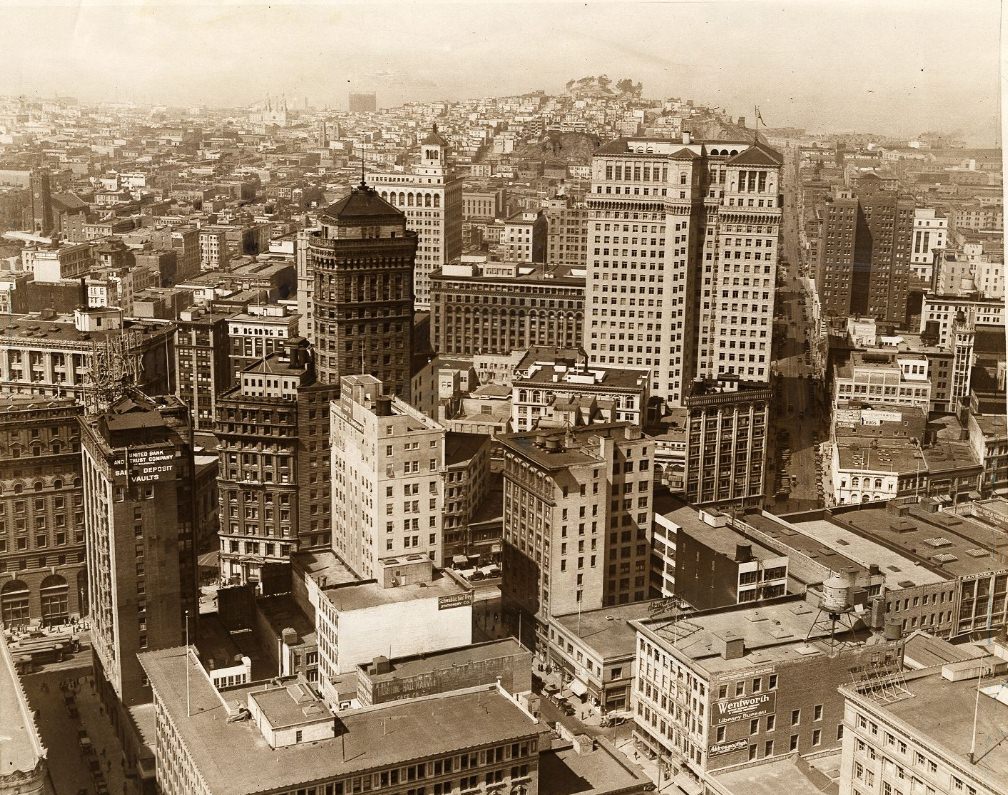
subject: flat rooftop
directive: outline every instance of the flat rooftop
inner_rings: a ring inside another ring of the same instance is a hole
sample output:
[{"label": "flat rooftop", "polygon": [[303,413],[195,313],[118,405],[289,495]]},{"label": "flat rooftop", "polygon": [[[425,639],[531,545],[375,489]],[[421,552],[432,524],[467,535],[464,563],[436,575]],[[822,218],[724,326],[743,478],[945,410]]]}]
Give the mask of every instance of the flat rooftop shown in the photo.
[{"label": "flat rooftop", "polygon": [[[774,516],[763,513],[751,513],[743,516],[742,521],[791,549],[795,550],[834,572],[853,572],[861,575],[868,573],[868,566],[834,549],[816,537],[804,533]],[[789,569],[789,576],[794,578],[794,572]]]},{"label": "flat rooftop", "polygon": [[870,472],[904,473],[913,472],[918,468],[923,471],[927,468],[927,464],[913,441],[908,439],[877,439],[871,445],[862,439],[849,437],[837,440],[836,447],[841,470],[856,470]]},{"label": "flat rooftop", "polygon": [[401,603],[421,599],[427,599],[464,593],[469,589],[450,576],[435,570],[434,577],[430,582],[414,583],[392,587],[382,587],[377,581],[371,580],[324,589],[324,594],[339,612],[367,609],[380,605]]},{"label": "flat rooftop", "polygon": [[[819,609],[799,598],[791,597],[749,608],[736,607],[687,615],[678,619],[658,618],[635,622],[643,633],[692,662],[695,667],[707,671],[709,675],[728,674],[744,671],[756,666],[794,662],[828,654],[828,646],[817,641],[829,638],[829,627],[815,625]],[[719,640],[726,637],[743,638],[745,653],[737,659],[725,659],[719,650]]]},{"label": "flat rooftop", "polygon": [[4,736],[2,740],[2,758],[5,775],[18,771],[29,773],[34,770],[39,760],[47,756],[38,733],[33,712],[27,700],[14,666],[14,655],[18,654],[17,650],[9,650],[5,639],[0,635],[0,712]]},{"label": "flat rooftop", "polygon": [[633,764],[604,740],[598,740],[593,749],[579,754],[572,746],[541,752],[539,760],[539,791],[545,795],[605,795],[609,793],[622,793],[633,787],[645,788],[652,784],[641,768]]},{"label": "flat rooftop", "polygon": [[345,563],[331,550],[309,551],[295,553],[292,557],[292,568],[296,570],[295,577],[299,571],[308,575],[323,588],[330,587],[345,583],[352,583],[361,581]]},{"label": "flat rooftop", "polygon": [[[112,336],[119,336],[121,332],[117,329],[86,331],[78,331],[72,319],[62,318],[54,320],[43,320],[36,316],[23,315],[19,316],[6,316],[0,330],[0,337],[21,339],[33,338],[42,343],[78,343],[89,347],[92,341],[100,341]],[[122,327],[129,333],[136,332],[142,337],[173,333],[175,328],[173,323],[138,320],[127,320]]]},{"label": "flat rooftop", "polygon": [[[1003,700],[1008,692],[1008,677],[1001,676],[981,681],[981,695],[977,701],[977,679],[965,679],[955,682],[944,679],[938,669],[928,669],[915,674],[908,674],[905,679],[910,696],[888,704],[881,703],[864,694],[860,697],[870,702],[874,710],[884,716],[891,716],[911,727],[923,745],[952,760],[962,769],[975,771],[993,784],[993,791],[1008,792],[1008,703],[991,697],[987,692],[1000,693]],[[968,760],[976,710],[976,747],[975,764]]]},{"label": "flat rooftop", "polygon": [[316,630],[313,620],[304,614],[293,597],[289,594],[263,597],[256,600],[256,609],[262,613],[274,634],[279,638],[285,628],[294,629],[298,636],[300,643],[314,643],[316,639]]},{"label": "flat rooftop", "polygon": [[828,755],[817,757],[804,766],[797,764],[797,756],[778,757],[769,762],[749,764],[713,774],[721,789],[736,795],[811,795],[822,795],[829,792],[836,792],[842,753],[838,750]]},{"label": "flat rooftop", "polygon": [[237,706],[246,704],[249,693],[263,690],[263,683],[225,691],[226,704],[205,676],[190,675],[191,718],[186,715],[186,656],[184,648],[177,647],[140,654],[142,665],[206,784],[213,795],[247,795],[309,785],[314,782],[427,758],[485,744],[505,743],[537,735],[542,727],[495,688],[447,694],[415,700],[393,702],[381,707],[342,714],[337,720],[336,738],[272,749],[251,720],[226,722]]},{"label": "flat rooftop", "polygon": [[919,506],[913,506],[903,517],[879,507],[862,508],[854,510],[836,512],[830,521],[835,524],[852,529],[853,533],[874,541],[893,550],[946,579],[964,575],[984,573],[1001,567],[999,561],[1008,556],[1008,533],[977,522],[968,517],[946,512],[930,512]]},{"label": "flat rooftop", "polygon": [[[375,681],[383,681],[388,679],[411,678],[437,669],[448,668],[458,665],[466,665],[475,661],[488,660],[520,654],[531,655],[515,638],[508,638],[476,644],[420,655],[415,655],[389,660],[390,672],[381,674],[369,673],[368,677]],[[372,664],[368,663],[360,667],[367,668]]]},{"label": "flat rooftop", "polygon": [[908,556],[849,530],[828,519],[793,522],[792,527],[862,565],[865,569],[871,564],[878,564],[885,577],[885,586],[888,591],[911,586],[944,582],[947,578],[921,565]]},{"label": "flat rooftop", "polygon": [[589,366],[580,352],[574,349],[554,348],[543,346],[531,347],[516,368],[516,373],[512,383],[516,385],[526,384],[556,388],[632,391],[646,390],[650,371],[646,368],[636,368]]},{"label": "flat rooftop", "polygon": [[577,613],[552,618],[572,635],[581,639],[584,644],[597,652],[603,660],[623,656],[631,656],[635,653],[636,637],[636,629],[628,622],[649,618],[649,602],[639,602],[582,612],[579,617]]}]

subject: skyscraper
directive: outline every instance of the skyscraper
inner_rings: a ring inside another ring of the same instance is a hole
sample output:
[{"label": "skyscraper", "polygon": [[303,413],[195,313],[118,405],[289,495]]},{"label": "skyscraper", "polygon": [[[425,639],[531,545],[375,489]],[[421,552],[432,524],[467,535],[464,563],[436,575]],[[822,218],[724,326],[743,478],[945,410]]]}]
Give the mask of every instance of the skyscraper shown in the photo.
[{"label": "skyscraper", "polygon": [[442,515],[444,506],[445,428],[398,398],[383,393],[383,383],[369,374],[342,377],[339,399],[331,405],[333,550],[353,571],[363,578],[375,578],[379,572],[379,559],[414,554],[429,556],[437,566],[443,565]]},{"label": "skyscraper", "polygon": [[134,390],[112,402],[103,413],[86,415],[80,420],[84,486],[84,516],[92,644],[96,683],[111,715],[117,714],[117,704],[127,707],[150,701],[151,694],[136,655],[139,651],[180,645],[184,639],[186,610],[194,625],[198,613],[195,552],[193,535],[194,467],[187,408],[174,397],[150,398]]},{"label": "skyscraper", "polygon": [[822,227],[819,239],[816,281],[825,314],[832,317],[865,316],[892,323],[905,322],[912,269],[912,249],[915,209],[913,199],[883,188],[879,179],[860,178],[856,191],[838,190],[824,202]]},{"label": "skyscraper", "polygon": [[313,276],[314,339],[318,380],[323,383],[338,384],[342,375],[370,373],[383,382],[387,391],[408,398],[410,385],[413,325],[413,276],[418,237],[415,231],[406,229],[406,217],[368,185],[362,183],[347,196],[327,209],[320,219],[321,231],[311,233],[309,240],[308,264]]},{"label": "skyscraper", "polygon": [[672,406],[682,406],[693,378],[732,375],[761,383],[770,379],[772,319],[781,213],[779,199],[780,155],[760,142],[728,141],[692,142],[686,133],[680,142],[648,138],[621,138],[601,148],[593,158],[591,190],[587,198],[589,220],[584,345],[592,361],[600,365],[645,366],[652,370],[652,391]]},{"label": "skyscraper", "polygon": [[262,564],[288,562],[292,553],[306,549],[330,546],[330,500],[328,468],[329,400],[338,394],[338,385],[318,384],[305,340],[288,340],[285,350],[274,352],[240,372],[239,383],[217,398],[216,431],[219,456],[218,487],[222,509],[219,537],[221,578],[242,583],[262,580]]},{"label": "skyscraper", "polygon": [[414,277],[415,301],[417,308],[427,309],[430,305],[430,275],[432,271],[458,259],[462,252],[462,180],[448,161],[450,151],[448,143],[435,126],[421,143],[419,163],[408,172],[375,174],[370,177],[375,188],[382,197],[405,213],[409,228],[417,231],[418,243]]}]

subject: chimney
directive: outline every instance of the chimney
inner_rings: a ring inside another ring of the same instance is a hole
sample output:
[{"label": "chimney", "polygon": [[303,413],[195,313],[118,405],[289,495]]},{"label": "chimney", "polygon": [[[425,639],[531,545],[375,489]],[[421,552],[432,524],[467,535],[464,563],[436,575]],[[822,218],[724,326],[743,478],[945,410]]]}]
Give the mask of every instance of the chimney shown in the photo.
[{"label": "chimney", "polygon": [[86,309],[88,306],[88,298],[86,282],[86,277],[82,276],[80,280],[79,297],[81,309]]},{"label": "chimney", "polygon": [[691,133],[687,130],[683,130],[681,136],[681,144],[691,144]]},{"label": "chimney", "polygon": [[728,660],[739,659],[744,656],[745,650],[744,638],[736,635],[735,633],[729,630],[722,635],[713,635],[713,641],[712,650],[718,653],[723,659]]}]

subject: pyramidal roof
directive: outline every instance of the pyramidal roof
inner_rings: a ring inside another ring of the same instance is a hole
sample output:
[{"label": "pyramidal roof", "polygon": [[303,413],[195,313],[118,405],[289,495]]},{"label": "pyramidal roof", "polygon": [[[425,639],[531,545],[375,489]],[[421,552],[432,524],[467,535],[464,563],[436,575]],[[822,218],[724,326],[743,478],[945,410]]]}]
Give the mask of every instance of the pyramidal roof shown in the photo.
[{"label": "pyramidal roof", "polygon": [[781,166],[783,161],[781,154],[777,152],[761,142],[756,142],[744,151],[729,159],[728,163],[735,165],[774,166]]},{"label": "pyramidal roof", "polygon": [[353,188],[350,194],[327,207],[324,214],[329,217],[340,220],[371,218],[393,217],[397,220],[401,219],[403,215],[401,211],[380,196],[374,188],[362,182],[359,186]]},{"label": "pyramidal roof", "polygon": [[436,145],[444,147],[449,146],[447,141],[438,131],[437,123],[433,123],[431,131],[422,142],[422,145]]}]

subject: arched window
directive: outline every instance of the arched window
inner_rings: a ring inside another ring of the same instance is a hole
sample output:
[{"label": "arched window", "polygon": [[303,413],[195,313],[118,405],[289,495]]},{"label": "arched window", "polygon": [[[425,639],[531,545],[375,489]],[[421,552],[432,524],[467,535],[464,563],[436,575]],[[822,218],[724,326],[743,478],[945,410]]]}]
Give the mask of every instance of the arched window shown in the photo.
[{"label": "arched window", "polygon": [[425,194],[424,199],[424,206],[428,208],[432,206],[432,198],[430,194]]},{"label": "arched window", "polygon": [[381,198],[385,200],[388,200],[388,192],[386,191],[382,191],[381,194]]},{"label": "arched window", "polygon": [[856,476],[854,476],[853,478],[852,476],[851,484],[852,488],[858,488],[860,485],[860,477]]},{"label": "arched window", "polygon": [[44,487],[44,483],[41,481],[35,481],[33,484],[33,489],[36,493],[42,491]]},{"label": "arched window", "polygon": [[400,192],[399,191],[398,197],[399,195],[398,202],[399,206],[405,206],[406,201],[405,194],[406,193]]},{"label": "arched window", "polygon": [[43,580],[40,587],[40,596],[42,619],[45,624],[61,623],[69,617],[68,604],[68,583],[60,574],[53,574]]},{"label": "arched window", "polygon": [[407,196],[407,206],[411,207],[414,206],[414,194],[412,193],[408,193]]},{"label": "arched window", "polygon": [[20,482],[16,482],[13,487],[14,494],[19,494],[23,492],[23,484]]},{"label": "arched window", "polygon": [[63,488],[63,480],[58,478],[53,481],[53,488],[58,490]]},{"label": "arched window", "polygon": [[433,204],[434,208],[439,208],[441,205],[440,200],[440,196],[436,193],[433,198]]},{"label": "arched window", "polygon": [[876,478],[875,481],[875,488],[877,489],[881,489],[883,485],[883,482],[881,478]]},{"label": "arched window", "polygon": [[51,444],[51,449],[53,454],[61,454],[62,446],[59,440],[54,440]]},{"label": "arched window", "polygon": [[0,586],[0,617],[5,627],[11,627],[29,623],[29,588],[23,581],[15,579],[7,582]]}]

